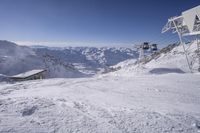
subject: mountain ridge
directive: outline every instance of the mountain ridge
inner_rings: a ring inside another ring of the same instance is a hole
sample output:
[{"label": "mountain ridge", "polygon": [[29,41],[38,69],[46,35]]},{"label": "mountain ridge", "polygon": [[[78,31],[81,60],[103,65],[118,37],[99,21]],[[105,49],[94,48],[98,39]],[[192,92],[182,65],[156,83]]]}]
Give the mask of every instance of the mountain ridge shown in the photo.
[{"label": "mountain ridge", "polygon": [[1,68],[0,73],[2,74],[11,76],[19,73],[34,69],[47,69],[49,78],[71,78],[80,77],[91,76],[99,72],[100,70],[116,64],[127,59],[139,57],[137,52],[133,47],[132,49],[128,48],[116,48],[112,47],[112,48],[103,47],[99,48],[93,47],[68,47],[62,48],[48,47],[44,46],[36,47],[20,46],[12,42],[6,41],[0,41],[0,51],[2,51],[0,54],[0,66]]}]

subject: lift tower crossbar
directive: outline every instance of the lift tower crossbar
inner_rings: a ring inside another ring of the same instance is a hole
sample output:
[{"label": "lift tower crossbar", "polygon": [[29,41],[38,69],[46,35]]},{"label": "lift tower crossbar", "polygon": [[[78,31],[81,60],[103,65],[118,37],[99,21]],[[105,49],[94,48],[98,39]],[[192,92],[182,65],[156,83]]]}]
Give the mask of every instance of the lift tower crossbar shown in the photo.
[{"label": "lift tower crossbar", "polygon": [[192,68],[190,64],[187,52],[185,48],[185,43],[183,41],[183,37],[186,36],[194,36],[196,37],[197,45],[197,54],[199,67],[198,70],[200,73],[200,43],[199,39],[200,31],[200,6],[196,6],[198,7],[195,7],[186,11],[182,12],[182,15],[180,16],[171,17],[168,21],[167,23],[162,30],[162,33],[164,33],[170,30],[172,30],[173,33],[177,33],[179,37],[180,42],[183,47],[184,52],[186,57],[187,63],[190,70],[192,73]]}]

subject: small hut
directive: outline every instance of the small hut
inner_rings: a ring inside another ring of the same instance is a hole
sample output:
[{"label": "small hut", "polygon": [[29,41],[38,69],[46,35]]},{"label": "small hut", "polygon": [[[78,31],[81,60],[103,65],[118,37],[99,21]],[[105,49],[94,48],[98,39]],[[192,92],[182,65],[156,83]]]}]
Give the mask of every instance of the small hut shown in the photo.
[{"label": "small hut", "polygon": [[29,71],[15,75],[8,77],[13,81],[24,81],[29,80],[44,79],[45,78],[45,74],[46,70],[32,70],[30,71]]}]

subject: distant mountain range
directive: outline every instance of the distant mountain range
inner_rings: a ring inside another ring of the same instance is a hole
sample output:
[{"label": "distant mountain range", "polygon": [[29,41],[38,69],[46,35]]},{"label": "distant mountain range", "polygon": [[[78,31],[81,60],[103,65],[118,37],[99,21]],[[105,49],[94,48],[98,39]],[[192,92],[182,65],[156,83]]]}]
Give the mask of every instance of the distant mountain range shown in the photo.
[{"label": "distant mountain range", "polygon": [[73,78],[80,77],[91,76],[108,67],[118,64],[118,63],[128,59],[133,59],[138,58],[138,51],[134,48],[117,48],[111,47],[113,48],[104,47],[100,48],[92,47],[71,47],[59,48],[55,47],[35,46],[30,47],[26,46],[20,46],[14,43],[7,41],[0,41],[0,74],[8,75],[12,75],[34,69],[46,69],[48,72],[48,78],[63,78],[68,77]]}]

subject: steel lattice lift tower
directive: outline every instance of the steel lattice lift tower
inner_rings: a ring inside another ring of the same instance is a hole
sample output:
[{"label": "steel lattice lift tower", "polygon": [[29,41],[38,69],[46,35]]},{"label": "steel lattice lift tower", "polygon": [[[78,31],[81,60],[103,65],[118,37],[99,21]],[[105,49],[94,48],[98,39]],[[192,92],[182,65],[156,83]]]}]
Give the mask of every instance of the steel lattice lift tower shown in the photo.
[{"label": "steel lattice lift tower", "polygon": [[183,41],[183,37],[188,36],[194,36],[196,37],[197,47],[197,54],[199,67],[198,65],[198,70],[200,73],[200,39],[199,41],[200,33],[200,6],[196,6],[198,7],[195,7],[186,11],[182,12],[182,14],[181,16],[177,16],[169,18],[167,23],[162,30],[162,33],[164,33],[172,29],[173,33],[178,33],[181,45],[182,45],[185,53],[186,59],[190,70],[192,73],[192,69],[189,60],[187,52],[185,48],[185,43]]}]

